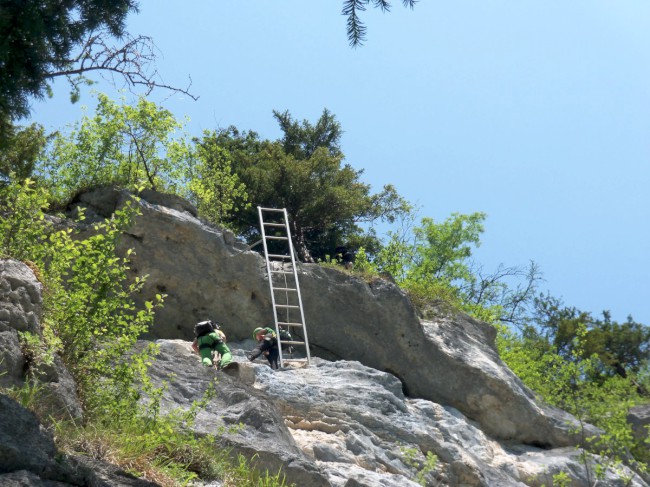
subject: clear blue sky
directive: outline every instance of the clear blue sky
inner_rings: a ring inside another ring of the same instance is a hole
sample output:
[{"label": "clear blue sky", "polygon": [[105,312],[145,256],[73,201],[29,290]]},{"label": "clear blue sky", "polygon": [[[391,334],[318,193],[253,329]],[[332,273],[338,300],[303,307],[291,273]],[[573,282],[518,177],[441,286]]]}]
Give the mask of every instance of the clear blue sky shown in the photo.
[{"label": "clear blue sky", "polygon": [[[345,132],[341,143],[348,163],[365,171],[363,179],[378,191],[384,183],[393,183],[404,197],[421,207],[421,215],[443,220],[453,212],[487,212],[486,231],[475,257],[488,271],[500,264],[525,265],[532,259],[540,265],[546,280],[540,289],[562,298],[565,303],[596,314],[607,308],[619,322],[631,314],[636,320],[650,325],[650,122],[650,4],[646,1],[580,0],[546,1],[510,0],[475,2],[422,0],[412,12],[396,0],[389,15],[370,8],[363,16],[368,29],[367,43],[359,49],[349,48],[339,0],[236,1],[200,0],[182,3],[166,0],[141,0],[140,13],[129,18],[129,32],[152,36],[161,52],[156,68],[168,84],[184,85],[191,75],[193,91],[200,100],[156,91],[150,97],[180,116],[190,116],[189,133],[233,124],[275,140],[281,135],[271,111],[289,109],[295,118],[316,121],[325,106],[337,116]],[[53,129],[81,118],[81,105],[69,105],[65,86],[57,85],[54,99],[34,104],[33,119]],[[93,98],[85,93],[80,104],[93,104]]]}]

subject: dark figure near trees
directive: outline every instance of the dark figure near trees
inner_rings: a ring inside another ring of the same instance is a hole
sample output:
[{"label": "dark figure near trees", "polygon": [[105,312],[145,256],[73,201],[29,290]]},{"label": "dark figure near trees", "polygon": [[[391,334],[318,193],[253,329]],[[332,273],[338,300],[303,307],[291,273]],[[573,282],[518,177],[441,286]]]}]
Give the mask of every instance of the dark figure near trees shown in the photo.
[{"label": "dark figure near trees", "polygon": [[344,246],[340,246],[335,249],[335,256],[336,260],[342,264],[346,269],[352,269],[354,263],[354,259],[355,255],[354,251],[349,250]]}]

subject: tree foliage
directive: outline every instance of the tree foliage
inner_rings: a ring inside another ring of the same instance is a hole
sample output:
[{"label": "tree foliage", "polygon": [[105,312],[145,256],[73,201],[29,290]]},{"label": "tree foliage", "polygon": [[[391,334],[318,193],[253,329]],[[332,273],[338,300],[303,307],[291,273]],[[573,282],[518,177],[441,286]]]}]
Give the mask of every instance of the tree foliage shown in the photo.
[{"label": "tree foliage", "polygon": [[434,279],[443,279],[450,282],[469,279],[471,275],[468,260],[472,253],[472,246],[480,246],[480,235],[484,232],[483,222],[487,216],[483,213],[475,213],[468,215],[454,213],[443,222],[437,223],[431,218],[423,217],[420,227],[415,227],[414,232],[416,241],[415,250],[415,260],[411,268],[410,275],[414,280],[426,281]]},{"label": "tree foliage", "polygon": [[[587,472],[593,483],[600,478],[605,468],[616,469],[618,465],[630,460],[629,451],[647,452],[647,446],[633,437],[631,427],[627,420],[628,411],[633,406],[643,402],[635,383],[627,378],[615,375],[594,379],[602,373],[604,363],[597,354],[588,354],[588,330],[583,323],[576,327],[569,356],[561,355],[538,336],[527,334],[520,335],[502,326],[498,337],[499,353],[510,369],[544,400],[574,415],[579,420],[578,429],[574,432],[582,435],[583,446],[589,451],[597,452],[598,456],[582,457]],[[604,434],[591,438],[584,435],[587,422],[603,429]],[[637,456],[641,462],[649,460],[646,453]],[[648,467],[637,463],[634,468],[644,470]],[[598,468],[594,470],[590,467],[595,463]]]},{"label": "tree foliage", "polygon": [[[25,0],[21,1],[1,0],[0,5],[0,119],[16,119],[29,115],[29,98],[41,98],[50,91],[50,82],[57,77],[66,77],[70,84],[72,102],[78,98],[80,86],[92,82],[85,76],[95,72],[102,73],[115,84],[120,80],[129,88],[144,87],[147,94],[156,87],[179,91],[196,99],[188,90],[167,85],[161,81],[153,65],[155,61],[155,47],[152,39],[146,36],[132,36],[125,31],[125,23],[128,13],[137,12],[137,0]],[[115,45],[114,40],[122,42]]]},{"label": "tree foliage", "polygon": [[38,163],[35,173],[48,188],[56,202],[67,202],[70,197],[82,190],[99,186],[114,186],[126,188],[136,192],[144,188],[173,193],[188,199],[197,206],[201,216],[215,223],[227,223],[235,213],[247,207],[247,194],[244,185],[232,169],[230,153],[214,143],[214,133],[206,132],[202,143],[199,139],[190,140],[182,131],[183,125],[166,109],[140,97],[135,105],[117,103],[100,93],[95,113],[72,126],[69,131],[56,133]]},{"label": "tree foliage", "polygon": [[[596,354],[600,361],[600,366],[594,379],[616,375],[624,378],[633,377],[640,372],[643,367],[647,367],[650,356],[650,327],[634,321],[630,315],[623,324],[612,320],[609,312],[605,311],[601,319],[595,318],[590,313],[564,305],[560,299],[549,295],[540,294],[535,300],[535,311],[527,333],[549,344],[557,354],[568,360],[576,355],[576,338],[583,327],[586,331],[581,342],[579,358],[586,358]],[[650,394],[649,390],[644,394]]]},{"label": "tree foliage", "polygon": [[63,201],[79,189],[102,185],[112,184],[134,190],[143,187],[174,192],[184,183],[189,157],[189,149],[183,137],[177,135],[182,126],[169,111],[141,97],[135,106],[126,104],[120,105],[111,100],[105,95],[99,94],[96,112],[92,117],[86,116],[67,133],[60,133],[55,136],[39,168],[39,174],[47,179],[56,198]]},{"label": "tree foliage", "polygon": [[362,230],[359,224],[385,220],[391,221],[398,215],[409,211],[410,207],[397,193],[394,187],[386,185],[380,193],[372,194],[369,185],[360,182],[362,172],[345,163],[339,144],[341,132],[340,125],[331,113],[325,109],[319,120],[313,125],[308,121],[297,122],[287,113],[273,112],[285,136],[277,141],[261,140],[255,132],[240,132],[234,127],[219,131],[200,140],[201,145],[215,144],[229,152],[233,170],[245,185],[251,205],[249,209],[237,213],[230,223],[251,242],[259,238],[259,224],[256,206],[286,208],[289,215],[292,234],[298,255],[302,260],[309,261],[332,253],[337,246],[367,237],[372,240],[372,236]]},{"label": "tree foliage", "polygon": [[27,179],[21,182],[12,176],[7,184],[0,186],[0,245],[0,257],[4,258],[11,257],[24,261],[43,262],[47,261],[48,249],[46,238],[51,224],[45,219],[45,211],[48,206],[47,199],[47,194],[42,188],[38,188],[33,180]]},{"label": "tree foliage", "polygon": [[7,182],[12,176],[21,181],[32,176],[36,163],[43,151],[48,140],[43,127],[38,124],[34,124],[24,127],[14,125],[8,120],[0,131],[0,165],[0,181]]},{"label": "tree foliage", "polygon": [[480,245],[480,237],[484,230],[485,213],[476,213],[467,215],[455,213],[442,222],[437,222],[431,218],[422,218],[420,226],[415,226],[413,221],[408,222],[401,233],[391,232],[389,238],[375,258],[374,264],[379,272],[390,274],[398,284],[407,290],[416,304],[422,309],[436,302],[442,302],[465,311],[485,321],[518,324],[524,317],[527,309],[534,296],[537,284],[541,277],[540,271],[533,262],[527,270],[516,266],[499,266],[493,273],[486,273],[471,260],[473,250]]},{"label": "tree foliage", "polygon": [[245,186],[237,175],[232,171],[231,155],[223,148],[216,145],[217,133],[205,131],[202,140],[195,139],[195,145],[192,151],[192,160],[188,168],[189,174],[189,179],[187,195],[190,200],[196,203],[199,214],[213,223],[227,223],[236,214],[245,210],[250,206]]},{"label": "tree foliage", "polygon": [[301,122],[293,119],[288,110],[284,112],[272,111],[283,132],[282,145],[286,153],[298,159],[309,159],[319,147],[326,148],[330,156],[342,156],[340,145],[340,139],[342,135],[342,129],[335,116],[325,108],[315,126],[305,119]]},{"label": "tree foliage", "polygon": [[47,0],[43,1],[25,0],[20,2],[3,0],[0,18],[0,115],[14,118],[28,114],[29,97],[42,97],[47,87],[47,83],[54,71],[68,68],[70,64],[70,55],[74,48],[83,42],[87,35],[96,30],[104,28],[113,36],[121,36],[124,32],[125,19],[128,13],[136,10],[136,2],[132,0],[119,0],[107,2],[100,0]]}]

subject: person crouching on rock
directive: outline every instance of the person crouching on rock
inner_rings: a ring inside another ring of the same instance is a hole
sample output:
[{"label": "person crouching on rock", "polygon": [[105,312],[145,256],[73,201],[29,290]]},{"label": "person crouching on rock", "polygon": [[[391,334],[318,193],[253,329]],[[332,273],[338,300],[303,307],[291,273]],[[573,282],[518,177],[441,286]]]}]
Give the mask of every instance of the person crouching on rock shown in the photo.
[{"label": "person crouching on rock", "polygon": [[264,355],[267,359],[272,369],[278,369],[279,350],[277,337],[275,331],[269,327],[263,328],[259,327],[254,330],[253,335],[259,344],[251,351],[247,355],[247,357],[251,362],[261,355]]},{"label": "person crouching on rock", "polygon": [[195,333],[196,337],[192,344],[193,350],[200,355],[204,366],[213,366],[213,352],[219,353],[221,357],[217,367],[224,370],[232,361],[232,355],[230,350],[226,343],[226,335],[220,330],[218,325],[209,320],[200,322],[195,325]]}]

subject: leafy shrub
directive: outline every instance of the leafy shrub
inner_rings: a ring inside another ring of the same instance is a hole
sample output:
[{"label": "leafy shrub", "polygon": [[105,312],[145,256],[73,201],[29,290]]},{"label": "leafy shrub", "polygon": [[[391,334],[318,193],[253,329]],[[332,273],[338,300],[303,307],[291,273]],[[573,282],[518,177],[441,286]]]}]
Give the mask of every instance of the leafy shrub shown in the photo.
[{"label": "leafy shrub", "polygon": [[[601,478],[606,468],[617,469],[621,463],[630,463],[629,451],[638,449],[626,418],[629,408],[642,401],[633,382],[619,376],[604,377],[600,380],[594,380],[602,366],[597,354],[583,358],[583,348],[586,331],[583,325],[574,340],[570,359],[563,358],[545,342],[516,334],[504,327],[500,328],[497,343],[501,357],[518,377],[545,401],[570,413],[579,420],[575,434],[582,435],[584,447],[589,451],[598,452],[598,457],[586,455],[583,460],[588,473],[594,481]],[[605,431],[597,437],[585,437],[585,423],[593,424]],[[590,471],[589,460],[593,460],[599,465],[595,472]],[[635,461],[635,468],[642,471],[647,470],[647,466]]]}]

